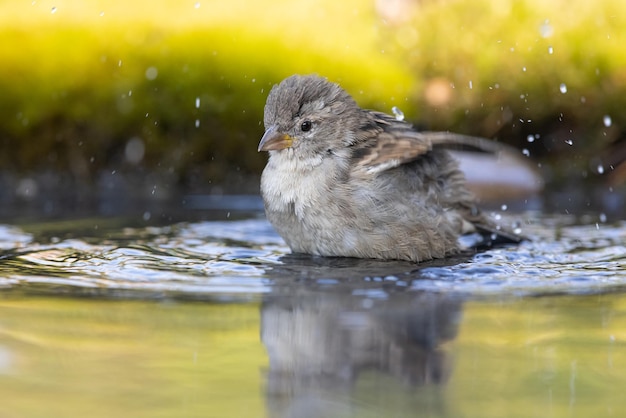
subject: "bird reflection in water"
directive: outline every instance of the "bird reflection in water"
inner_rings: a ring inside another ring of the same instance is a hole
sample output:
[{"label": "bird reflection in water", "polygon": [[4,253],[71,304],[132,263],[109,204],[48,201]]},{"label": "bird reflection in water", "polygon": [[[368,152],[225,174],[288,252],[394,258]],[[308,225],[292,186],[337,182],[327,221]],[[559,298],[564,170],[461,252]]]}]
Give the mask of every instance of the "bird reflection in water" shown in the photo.
[{"label": "bird reflection in water", "polygon": [[266,394],[271,416],[334,416],[352,408],[351,401],[360,386],[360,380],[381,377],[381,382],[395,381],[399,387],[414,388],[444,385],[453,370],[447,342],[456,337],[464,300],[459,295],[411,290],[411,280],[420,280],[418,267],[411,263],[343,258],[329,258],[291,255],[281,258],[282,263],[268,273],[273,280],[272,293],[265,298],[261,310],[261,338],[269,356],[269,367],[266,378]]}]

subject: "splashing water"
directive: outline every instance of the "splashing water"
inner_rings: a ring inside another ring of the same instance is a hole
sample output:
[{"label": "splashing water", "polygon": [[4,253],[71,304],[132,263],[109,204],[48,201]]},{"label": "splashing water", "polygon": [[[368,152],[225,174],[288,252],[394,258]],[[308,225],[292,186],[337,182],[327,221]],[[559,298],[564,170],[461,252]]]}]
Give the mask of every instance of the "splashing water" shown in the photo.
[{"label": "splashing water", "polygon": [[543,24],[539,27],[540,34],[543,38],[547,38],[552,36],[554,32],[554,29],[550,23],[549,20],[545,20]]},{"label": "splashing water", "polygon": [[146,79],[151,80],[151,81],[156,79],[158,75],[158,69],[155,67],[151,66],[146,69],[145,74]]},{"label": "splashing water", "polygon": [[392,108],[392,112],[397,120],[399,121],[403,121],[404,119],[404,114],[398,107],[394,106]]}]

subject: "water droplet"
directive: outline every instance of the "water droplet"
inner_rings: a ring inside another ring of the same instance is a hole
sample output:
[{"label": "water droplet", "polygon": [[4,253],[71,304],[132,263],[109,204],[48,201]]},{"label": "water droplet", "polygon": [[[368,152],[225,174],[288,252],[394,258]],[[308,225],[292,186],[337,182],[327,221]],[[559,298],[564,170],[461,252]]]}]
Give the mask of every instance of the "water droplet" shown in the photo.
[{"label": "water droplet", "polygon": [[196,9],[200,8],[200,2],[196,2],[194,6]]},{"label": "water droplet", "polygon": [[548,52],[549,54],[553,54],[553,47],[551,46],[548,47]]},{"label": "water droplet", "polygon": [[200,120],[198,119],[196,119],[195,122],[195,127],[198,128],[199,128],[200,124]]},{"label": "water droplet", "polygon": [[395,116],[396,120],[401,121],[405,120],[404,119],[404,114],[398,107],[394,106],[392,108],[392,112]]},{"label": "water droplet", "polygon": [[104,14],[104,11],[101,11],[99,14],[100,17],[104,16],[105,12]]},{"label": "water droplet", "polygon": [[598,174],[602,174],[604,173],[604,169],[603,165],[599,164],[597,167],[597,170]]},{"label": "water droplet", "polygon": [[158,75],[158,71],[156,67],[152,66],[150,67],[148,67],[145,72],[145,76],[148,80],[152,80],[156,79]]},{"label": "water droplet", "polygon": [[603,118],[603,123],[605,127],[610,127],[612,124],[612,120],[611,116],[607,115],[606,114]]},{"label": "water droplet", "polygon": [[542,25],[540,27],[540,34],[543,38],[547,38],[553,35],[554,31],[553,27],[550,24],[549,20],[546,19]]},{"label": "water droplet", "polygon": [[151,213],[149,211],[145,211],[143,215],[143,219],[144,221],[148,221],[151,217]]},{"label": "water droplet", "polygon": [[129,90],[128,95],[129,97],[132,96],[132,90]]},{"label": "water droplet", "polygon": [[122,60],[120,60],[122,59],[118,60],[118,67],[121,67],[122,65]]},{"label": "water droplet", "polygon": [[145,146],[141,138],[137,137],[133,137],[126,144],[124,153],[126,161],[132,164],[137,164],[142,161],[145,153]]},{"label": "water droplet", "polygon": [[468,84],[469,85],[469,89],[473,89],[473,83],[471,79]]},{"label": "water droplet", "polygon": [[527,157],[531,156],[530,155],[530,151],[528,149],[524,148],[523,150],[522,148],[522,154]]},{"label": "water droplet", "polygon": [[559,87],[560,92],[563,94],[567,93],[567,87],[565,83],[561,83]]},{"label": "water droplet", "polygon": [[564,142],[569,145],[572,146],[573,144],[573,140],[565,140]]},{"label": "water droplet", "polygon": [[16,190],[15,191],[17,195],[23,198],[34,198],[38,193],[38,185],[36,181],[29,178],[25,178],[20,180],[17,184]]},{"label": "water droplet", "polygon": [[531,143],[534,142],[535,138],[534,135],[530,134],[527,137],[527,142]]},{"label": "water droplet", "polygon": [[522,66],[522,71],[525,72],[527,71],[525,70],[527,70],[525,66],[523,68]]},{"label": "water droplet", "polygon": [[607,222],[607,217],[605,213],[601,213],[600,212],[599,217],[600,222],[605,223]]},{"label": "water droplet", "polygon": [[506,211],[508,209],[508,205],[504,204],[501,205],[501,210],[504,211]]},{"label": "water droplet", "polygon": [[53,14],[57,12],[57,7],[52,7],[51,10],[51,14]]},{"label": "water droplet", "polygon": [[200,97],[197,97],[195,100],[195,107],[198,108],[200,107]]}]

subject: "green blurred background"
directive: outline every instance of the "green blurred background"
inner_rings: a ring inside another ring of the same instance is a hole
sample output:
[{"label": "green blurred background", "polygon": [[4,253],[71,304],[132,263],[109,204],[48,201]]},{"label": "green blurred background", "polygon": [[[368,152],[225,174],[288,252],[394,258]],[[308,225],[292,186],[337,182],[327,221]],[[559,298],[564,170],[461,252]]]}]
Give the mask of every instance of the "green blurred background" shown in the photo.
[{"label": "green blurred background", "polygon": [[158,202],[190,194],[258,193],[258,178],[267,157],[256,151],[262,128],[263,103],[271,86],[292,73],[317,73],[341,84],[362,106],[388,112],[393,105],[402,109],[407,119],[424,129],[446,130],[495,139],[513,145],[541,169],[550,190],[558,192],[599,190],[623,196],[626,152],[626,4],[621,0],[487,0],[465,1],[448,0],[246,1],[119,1],[0,1],[0,112],[0,216],[7,217],[26,204],[56,215],[65,207],[93,209],[93,201],[145,199]]}]

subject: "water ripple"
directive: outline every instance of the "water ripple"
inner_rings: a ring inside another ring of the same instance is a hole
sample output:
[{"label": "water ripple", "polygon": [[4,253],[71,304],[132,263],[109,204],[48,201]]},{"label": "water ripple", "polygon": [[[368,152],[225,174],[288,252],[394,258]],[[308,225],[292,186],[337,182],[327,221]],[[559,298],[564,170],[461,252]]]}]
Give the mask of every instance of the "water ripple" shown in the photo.
[{"label": "water ripple", "polygon": [[596,292],[625,287],[626,280],[626,222],[609,225],[574,225],[561,219],[534,217],[526,219],[525,233],[533,239],[518,246],[499,248],[475,254],[462,254],[455,258],[424,263],[418,265],[404,262],[313,257],[290,255],[288,249],[264,219],[178,224],[164,227],[128,228],[112,232],[101,238],[83,238],[67,233],[68,239],[49,238],[49,235],[29,233],[12,226],[0,226],[0,287],[27,289],[43,285],[48,291],[75,289],[98,291],[138,291],[159,294],[168,292],[223,297],[230,295],[257,295],[302,282],[325,288],[349,286],[353,292],[374,295],[378,298],[391,291],[405,291],[428,290],[474,294],[526,294]]}]

